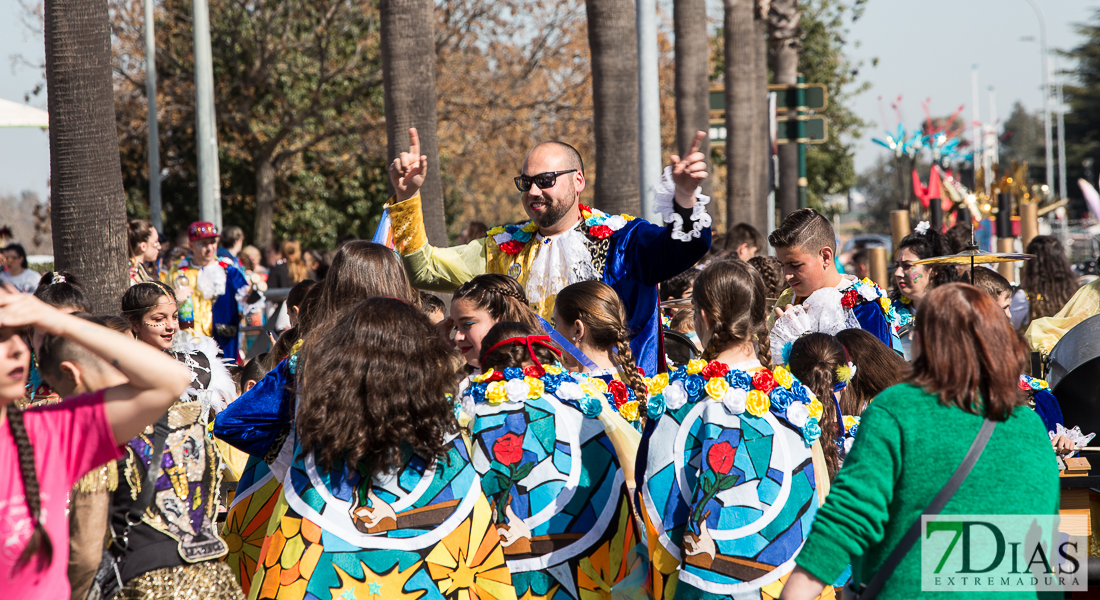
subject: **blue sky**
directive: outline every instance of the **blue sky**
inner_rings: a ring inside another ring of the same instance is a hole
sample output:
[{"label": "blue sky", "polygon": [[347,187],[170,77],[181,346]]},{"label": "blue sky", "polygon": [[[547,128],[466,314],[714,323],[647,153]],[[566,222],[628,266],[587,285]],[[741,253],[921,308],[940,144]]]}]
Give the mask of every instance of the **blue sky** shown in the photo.
[{"label": "blue sky", "polygon": [[[969,119],[971,64],[978,64],[982,116],[989,116],[987,87],[995,86],[999,116],[1004,119],[1017,99],[1032,111],[1041,106],[1038,26],[1033,10],[1025,0],[868,0],[863,18],[851,26],[848,52],[852,58],[865,61],[860,77],[872,83],[872,88],[854,101],[855,112],[872,124],[856,147],[856,167],[861,170],[886,151],[869,140],[881,134],[878,97],[882,96],[889,127],[895,124],[890,103],[900,94],[906,126],[912,128],[922,119],[921,101],[929,98],[934,115],[950,114],[960,105],[968,106],[963,115]],[[0,194],[12,194],[28,188],[45,198],[49,173],[48,134],[38,130],[0,130]],[[18,101],[40,81],[40,73],[22,66],[13,67],[9,58],[17,53],[39,61],[43,55],[42,40],[26,32],[21,24],[19,2],[2,2],[0,9],[0,98]],[[1046,17],[1051,48],[1069,49],[1079,41],[1072,24],[1090,19],[1100,2],[1081,0],[1038,0]],[[45,108],[45,95],[32,99],[33,104]],[[871,67],[871,58],[878,58],[878,66]],[[1035,41],[1020,40],[1030,35]]]}]

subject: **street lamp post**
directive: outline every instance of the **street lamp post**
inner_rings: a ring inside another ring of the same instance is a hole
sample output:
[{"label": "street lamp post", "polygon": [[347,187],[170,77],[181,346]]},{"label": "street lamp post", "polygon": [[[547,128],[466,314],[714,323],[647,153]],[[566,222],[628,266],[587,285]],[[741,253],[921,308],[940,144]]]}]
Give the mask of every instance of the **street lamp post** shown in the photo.
[{"label": "street lamp post", "polygon": [[157,231],[163,233],[162,209],[160,183],[159,148],[156,100],[156,81],[154,21],[154,0],[145,0],[144,7],[145,25],[147,115],[148,164],[149,176],[149,199],[151,223]]},{"label": "street lamp post", "polygon": [[1053,189],[1054,185],[1052,129],[1050,105],[1049,60],[1047,41],[1047,33],[1045,19],[1041,9],[1036,0],[1026,0],[1036,13],[1040,27],[1040,35],[1043,103],[1045,138],[1045,151],[1046,183],[1049,189]]}]

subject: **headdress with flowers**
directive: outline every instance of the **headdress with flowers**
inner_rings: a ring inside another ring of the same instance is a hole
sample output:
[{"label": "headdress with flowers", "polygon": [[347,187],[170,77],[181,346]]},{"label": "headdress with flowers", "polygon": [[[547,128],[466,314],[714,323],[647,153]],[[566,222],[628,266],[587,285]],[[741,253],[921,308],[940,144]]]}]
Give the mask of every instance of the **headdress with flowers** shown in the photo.
[{"label": "headdress with flowers", "polygon": [[708,363],[700,359],[694,359],[681,369],[647,378],[648,391],[647,414],[650,419],[659,419],[665,412],[679,410],[688,405],[700,402],[721,402],[730,413],[747,419],[762,418],[769,412],[799,432],[808,447],[822,435],[819,422],[822,412],[822,405],[812,392],[793,376],[787,368],[781,366],[771,370],[762,367],[748,371],[730,368],[723,363],[713,360]]}]

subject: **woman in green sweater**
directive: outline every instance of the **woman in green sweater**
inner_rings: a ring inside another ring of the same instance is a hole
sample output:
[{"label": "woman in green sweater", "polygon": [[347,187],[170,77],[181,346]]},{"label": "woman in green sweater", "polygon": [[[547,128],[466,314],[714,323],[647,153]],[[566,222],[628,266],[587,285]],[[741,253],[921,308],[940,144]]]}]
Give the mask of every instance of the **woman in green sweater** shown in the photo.
[{"label": "woman in green sweater", "polygon": [[[908,382],[885,390],[864,412],[856,441],[816,519],[781,598],[785,600],[813,599],[851,563],[855,582],[869,582],[909,528],[963,460],[986,416],[999,423],[979,460],[941,514],[991,515],[995,514],[1050,515],[1058,512],[1059,486],[1055,456],[1041,419],[1028,406],[1016,383],[1025,366],[1026,348],[989,295],[967,284],[947,284],[930,292],[916,321],[912,370]],[[921,553],[918,541],[888,579],[878,599],[936,596],[921,590]],[[1035,591],[1022,595],[968,592],[967,597],[1036,597]]]}]

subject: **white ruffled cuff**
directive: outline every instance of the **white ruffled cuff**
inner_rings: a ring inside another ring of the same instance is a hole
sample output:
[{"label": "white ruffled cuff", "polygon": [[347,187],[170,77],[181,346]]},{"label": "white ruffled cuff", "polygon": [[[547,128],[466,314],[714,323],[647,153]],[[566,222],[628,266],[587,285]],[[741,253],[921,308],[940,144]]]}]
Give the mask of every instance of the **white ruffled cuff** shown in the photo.
[{"label": "white ruffled cuff", "polygon": [[660,213],[665,223],[673,226],[672,238],[686,242],[701,236],[702,231],[710,226],[712,222],[711,216],[706,212],[706,206],[710,201],[710,197],[702,194],[702,187],[697,187],[695,191],[696,202],[692,209],[690,217],[693,228],[689,231],[684,231],[683,217],[675,211],[675,184],[672,179],[672,171],[671,166],[666,166],[660,179],[654,186],[654,196],[655,210]]},{"label": "white ruffled cuff", "polygon": [[259,298],[256,302],[250,304],[247,300],[254,288],[250,285],[240,286],[236,292],[235,297],[242,315],[245,315],[262,310],[265,306],[266,300],[265,295],[262,291],[256,290]]}]

